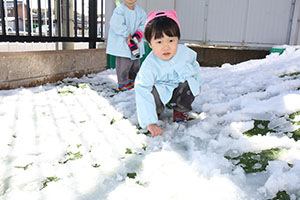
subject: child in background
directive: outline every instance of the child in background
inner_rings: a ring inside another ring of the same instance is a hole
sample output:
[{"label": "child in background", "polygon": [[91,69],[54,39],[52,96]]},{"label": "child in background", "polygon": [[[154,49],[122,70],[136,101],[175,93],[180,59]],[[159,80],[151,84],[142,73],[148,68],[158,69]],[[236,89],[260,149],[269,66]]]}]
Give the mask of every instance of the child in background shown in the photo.
[{"label": "child in background", "polygon": [[147,128],[153,136],[161,135],[164,131],[157,125],[159,116],[164,111],[164,107],[167,103],[173,107],[173,122],[186,122],[189,118],[188,112],[192,110],[191,104],[194,100],[195,96],[199,95],[202,82],[200,75],[200,67],[196,59],[197,55],[194,51],[178,42],[180,38],[180,25],[178,21],[176,12],[172,10],[170,11],[159,11],[149,13],[145,29],[145,38],[153,50],[144,61],[137,75],[135,83],[135,88],[138,122],[142,128]]},{"label": "child in background", "polygon": [[106,53],[111,55],[116,56],[116,70],[118,81],[118,87],[120,91],[124,91],[128,90],[133,89],[135,77],[140,67],[140,62],[139,58],[142,57],[145,51],[144,49],[143,36],[143,32],[147,16],[145,12],[142,8],[135,4],[137,0],[126,0],[116,7],[111,18],[110,23],[110,27],[108,35],[107,46]]}]

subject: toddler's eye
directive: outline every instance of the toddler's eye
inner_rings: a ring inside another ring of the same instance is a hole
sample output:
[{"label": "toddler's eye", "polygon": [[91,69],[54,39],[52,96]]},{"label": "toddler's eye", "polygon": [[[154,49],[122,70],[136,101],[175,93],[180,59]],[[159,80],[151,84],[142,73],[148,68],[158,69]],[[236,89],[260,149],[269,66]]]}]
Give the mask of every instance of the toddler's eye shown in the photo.
[{"label": "toddler's eye", "polygon": [[174,42],[174,39],[170,39],[170,42]]}]

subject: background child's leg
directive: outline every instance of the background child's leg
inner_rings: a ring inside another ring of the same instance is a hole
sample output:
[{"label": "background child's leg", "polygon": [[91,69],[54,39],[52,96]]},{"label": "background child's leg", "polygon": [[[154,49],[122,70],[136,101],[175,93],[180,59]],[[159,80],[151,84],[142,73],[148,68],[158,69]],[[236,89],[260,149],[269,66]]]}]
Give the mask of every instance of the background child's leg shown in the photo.
[{"label": "background child's leg", "polygon": [[158,93],[155,87],[154,86],[151,93],[153,94],[156,106],[156,111],[159,116],[164,110],[164,105],[161,101]]},{"label": "background child's leg", "polygon": [[140,60],[138,59],[134,60],[131,61],[133,62],[129,72],[129,79],[135,80],[137,74],[140,68]]},{"label": "background child's leg", "polygon": [[131,59],[123,57],[116,57],[116,70],[118,82],[119,85],[126,84],[128,83],[129,75],[129,71],[131,67],[132,63]]},{"label": "background child's leg", "polygon": [[187,81],[183,83],[180,83],[178,87],[173,91],[173,95],[169,103],[174,103],[176,104],[174,108],[174,110],[176,110],[180,112],[188,112],[192,110],[192,109],[191,105],[195,98],[192,93],[188,84]]}]

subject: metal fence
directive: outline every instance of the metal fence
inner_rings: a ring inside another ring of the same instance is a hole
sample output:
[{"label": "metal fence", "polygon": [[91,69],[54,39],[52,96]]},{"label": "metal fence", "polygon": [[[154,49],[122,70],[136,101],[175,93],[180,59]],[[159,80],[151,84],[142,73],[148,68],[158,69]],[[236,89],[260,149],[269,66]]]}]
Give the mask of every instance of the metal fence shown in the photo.
[{"label": "metal fence", "polygon": [[104,42],[104,6],[105,0],[45,0],[41,3],[41,0],[0,0],[0,42],[89,42],[89,48],[96,48],[96,42]]}]

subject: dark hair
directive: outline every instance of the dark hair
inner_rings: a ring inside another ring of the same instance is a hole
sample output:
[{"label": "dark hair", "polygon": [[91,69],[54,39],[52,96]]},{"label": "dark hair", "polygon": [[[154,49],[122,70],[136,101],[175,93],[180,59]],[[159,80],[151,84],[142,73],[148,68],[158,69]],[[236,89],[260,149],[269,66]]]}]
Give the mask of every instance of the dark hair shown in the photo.
[{"label": "dark hair", "polygon": [[178,26],[176,22],[173,20],[165,16],[161,16],[163,17],[158,17],[150,21],[146,26],[144,36],[145,34],[145,39],[150,43],[152,37],[154,36],[154,39],[162,38],[163,36],[163,34],[165,34],[170,37],[178,37],[179,40],[180,38],[180,31]]}]

